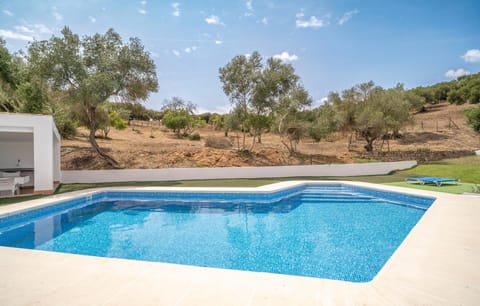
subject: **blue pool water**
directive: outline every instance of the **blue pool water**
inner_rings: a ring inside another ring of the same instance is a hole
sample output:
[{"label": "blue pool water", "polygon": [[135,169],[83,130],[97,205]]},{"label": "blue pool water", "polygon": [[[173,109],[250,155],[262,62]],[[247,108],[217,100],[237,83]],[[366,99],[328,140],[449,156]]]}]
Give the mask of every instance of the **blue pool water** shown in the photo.
[{"label": "blue pool water", "polygon": [[338,184],[322,186],[303,186],[271,194],[226,193],[110,192],[62,203],[36,211],[0,218],[0,245],[60,252],[201,266],[316,277],[359,282],[369,281],[376,275],[435,199],[377,191]]}]

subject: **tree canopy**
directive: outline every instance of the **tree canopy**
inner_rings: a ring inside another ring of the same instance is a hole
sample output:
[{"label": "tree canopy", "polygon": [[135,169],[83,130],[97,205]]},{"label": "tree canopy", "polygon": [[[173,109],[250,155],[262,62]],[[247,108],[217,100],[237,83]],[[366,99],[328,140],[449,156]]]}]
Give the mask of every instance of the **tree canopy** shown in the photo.
[{"label": "tree canopy", "polygon": [[178,97],[174,97],[169,100],[166,100],[162,109],[164,113],[163,120],[164,125],[175,133],[177,137],[186,136],[190,135],[196,122],[196,118],[194,114],[196,107],[193,103],[184,100]]},{"label": "tree canopy", "polygon": [[[219,69],[220,77],[225,94],[229,97],[234,109],[231,116],[238,118],[243,136],[241,150],[247,150],[245,141],[247,132],[253,134],[252,144],[249,150],[253,150],[256,138],[260,143],[262,131],[270,128],[278,114],[282,113],[282,126],[278,131],[286,134],[285,121],[292,113],[290,105],[296,104],[300,110],[309,99],[308,94],[300,83],[300,78],[296,75],[293,67],[277,59],[269,58],[264,65],[261,55],[256,51],[250,56],[240,55],[235,57],[225,66]],[[300,102],[299,97],[307,99]]]},{"label": "tree canopy", "polygon": [[397,135],[400,128],[411,119],[411,110],[416,107],[417,96],[407,93],[401,84],[391,89],[385,89],[375,85],[373,81],[369,81],[371,82],[359,84],[349,89],[343,91],[341,96],[337,93],[331,93],[328,98],[328,103],[332,106],[336,113],[336,122],[339,129],[348,132],[354,132],[359,134],[366,142],[365,148],[367,152],[373,152],[373,142],[387,134]]},{"label": "tree canopy", "polygon": [[469,124],[475,132],[480,133],[480,106],[474,108],[468,109],[465,111],[465,115]]},{"label": "tree canopy", "polygon": [[447,101],[454,104],[461,104],[465,103],[476,104],[480,103],[480,73],[459,77],[458,79],[447,82],[443,82],[424,87],[419,87],[409,90],[424,98],[425,102],[433,104],[443,101]]},{"label": "tree canopy", "polygon": [[106,159],[111,164],[116,166],[117,162],[102,150],[98,145],[95,139],[95,132],[97,128],[97,108],[110,99],[118,98],[133,103],[147,99],[150,93],[158,90],[158,83],[154,63],[138,38],[130,38],[128,43],[124,43],[118,33],[111,28],[104,34],[96,34],[81,38],[66,26],[61,32],[62,36],[58,37],[54,36],[48,40],[34,41],[28,49],[28,61],[32,65],[31,69],[47,83],[53,91],[64,92],[68,102],[77,106],[77,110],[84,113],[87,119],[90,132],[89,140],[96,152]]}]

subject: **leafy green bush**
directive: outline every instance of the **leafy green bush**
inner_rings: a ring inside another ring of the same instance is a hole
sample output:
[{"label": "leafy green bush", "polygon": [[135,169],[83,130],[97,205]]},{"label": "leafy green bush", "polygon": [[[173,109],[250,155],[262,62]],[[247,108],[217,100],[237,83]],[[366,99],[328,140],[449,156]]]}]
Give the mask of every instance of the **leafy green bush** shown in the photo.
[{"label": "leafy green bush", "polygon": [[189,138],[190,140],[195,141],[199,141],[201,138],[200,134],[197,132],[194,133],[189,136]]},{"label": "leafy green bush", "polygon": [[480,133],[480,106],[475,108],[465,110],[465,115],[470,126],[478,133]]},{"label": "leafy green bush", "polygon": [[36,84],[28,82],[19,85],[17,89],[17,94],[20,99],[22,103],[21,111],[25,113],[31,113],[40,114],[44,112],[46,107],[47,100],[47,96],[40,86]]},{"label": "leafy green bush", "polygon": [[480,185],[476,184],[475,183],[472,187],[472,192],[475,193],[480,193]]},{"label": "leafy green bush", "polygon": [[173,111],[169,110],[165,114],[163,120],[164,125],[168,128],[172,130],[179,137],[182,135],[188,135],[188,132],[192,118],[188,111],[184,110]]},{"label": "leafy green bush", "polygon": [[57,112],[53,114],[53,117],[54,121],[59,133],[60,133],[61,137],[66,139],[73,138],[76,134],[77,124],[69,112]]}]

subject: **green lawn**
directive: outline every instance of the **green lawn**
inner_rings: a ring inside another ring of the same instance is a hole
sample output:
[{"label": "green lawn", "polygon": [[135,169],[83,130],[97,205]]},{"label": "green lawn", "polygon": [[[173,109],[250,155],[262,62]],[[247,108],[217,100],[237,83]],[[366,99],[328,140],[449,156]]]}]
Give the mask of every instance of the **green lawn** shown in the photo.
[{"label": "green lawn", "polygon": [[[91,188],[119,186],[164,186],[187,187],[255,187],[287,180],[337,180],[356,181],[390,185],[443,192],[458,194],[465,192],[472,192],[476,184],[480,184],[480,156],[471,156],[455,159],[451,159],[420,165],[414,168],[402,171],[398,171],[388,175],[345,177],[299,177],[277,178],[246,179],[204,180],[176,181],[154,182],[134,182],[112,183],[90,184],[63,184],[56,190],[56,194]],[[461,179],[460,185],[448,184],[438,187],[434,185],[422,185],[413,183],[405,183],[405,177],[429,176],[450,177]],[[35,196],[8,198],[0,198],[0,205],[24,201],[41,197],[41,195]]]},{"label": "green lawn", "polygon": [[432,184],[424,185],[418,183],[396,182],[391,183],[384,184],[386,185],[411,188],[417,189],[434,191],[441,192],[456,194],[462,194],[466,192],[471,193],[475,189],[475,184],[469,183],[459,183],[458,185],[454,184],[442,184],[441,186],[437,186]]},{"label": "green lawn", "polygon": [[480,156],[476,155],[454,159],[448,159],[427,164],[423,164],[409,170],[401,171],[404,173],[411,176],[425,176],[448,177],[458,178],[463,182],[478,184],[480,184]]},{"label": "green lawn", "polygon": [[12,197],[0,198],[0,205],[11,204],[20,202],[27,201],[39,198],[44,197],[44,195],[29,195],[27,196],[20,196]]}]

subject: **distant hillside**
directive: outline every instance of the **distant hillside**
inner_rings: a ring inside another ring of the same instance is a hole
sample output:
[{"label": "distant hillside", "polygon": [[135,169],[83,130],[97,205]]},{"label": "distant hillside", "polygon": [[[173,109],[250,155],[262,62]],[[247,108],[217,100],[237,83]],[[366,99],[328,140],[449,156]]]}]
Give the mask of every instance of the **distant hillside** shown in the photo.
[{"label": "distant hillside", "polygon": [[425,87],[418,87],[411,90],[413,92],[423,97],[426,103],[434,104],[443,101],[447,101],[453,104],[463,104],[465,103],[476,104],[480,103],[480,73],[464,76],[452,81],[439,83]]}]

